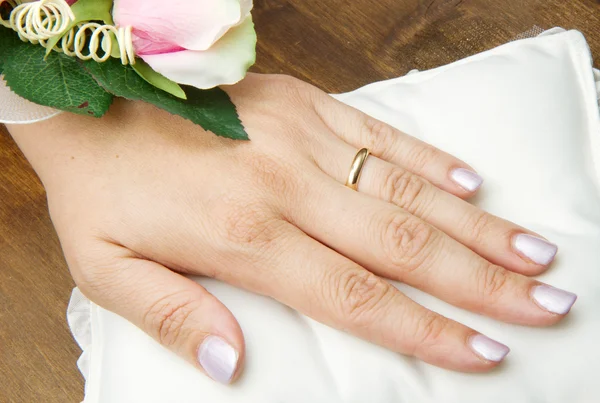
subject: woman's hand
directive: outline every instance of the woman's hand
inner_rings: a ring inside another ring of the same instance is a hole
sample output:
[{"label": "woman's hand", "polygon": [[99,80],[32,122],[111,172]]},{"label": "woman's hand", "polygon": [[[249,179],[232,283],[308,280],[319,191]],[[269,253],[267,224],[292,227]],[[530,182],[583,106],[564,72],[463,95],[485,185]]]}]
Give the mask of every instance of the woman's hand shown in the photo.
[{"label": "woman's hand", "polygon": [[[542,272],[553,259],[557,248],[524,228],[486,213],[462,200],[474,194],[482,180],[463,162],[340,103],[308,84],[284,76],[250,75],[241,83],[226,89],[236,104],[252,141],[246,142],[221,139],[182,119],[142,103],[118,101],[102,120],[65,114],[44,123],[9,128],[38,173],[47,190],[50,211],[74,279],[84,294],[100,305],[123,316],[218,381],[228,383],[240,374],[244,357],[244,343],[241,329],[230,311],[203,288],[180,274],[209,276],[273,298],[317,320],[404,354],[409,354],[436,365],[462,371],[487,371],[506,356],[508,348],[465,326],[423,308],[390,285],[385,278],[408,283],[452,304],[504,321],[534,326],[554,324],[566,315],[577,297],[526,277]],[[356,192],[344,186],[351,161],[362,146],[371,149]]]}]

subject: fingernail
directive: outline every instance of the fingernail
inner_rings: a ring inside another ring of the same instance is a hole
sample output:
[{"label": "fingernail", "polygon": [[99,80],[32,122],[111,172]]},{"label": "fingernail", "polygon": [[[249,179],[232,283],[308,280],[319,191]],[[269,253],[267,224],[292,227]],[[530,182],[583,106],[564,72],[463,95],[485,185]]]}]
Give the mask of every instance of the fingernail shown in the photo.
[{"label": "fingernail", "polygon": [[557,246],[541,238],[527,234],[519,234],[514,239],[514,248],[534,262],[541,265],[547,265],[552,262],[558,250]]},{"label": "fingernail", "polygon": [[547,285],[538,285],[533,288],[532,295],[536,302],[545,309],[550,312],[562,315],[568,313],[575,302],[577,298],[576,294]]},{"label": "fingernail", "polygon": [[451,179],[457,184],[464,189],[470,192],[473,192],[479,188],[483,182],[483,178],[475,172],[462,168],[457,168],[452,171],[450,175]]},{"label": "fingernail", "polygon": [[238,355],[237,351],[229,344],[221,338],[212,335],[205,338],[198,351],[198,359],[200,364],[209,376],[216,381],[224,384],[228,384],[233,376],[237,367]]},{"label": "fingernail", "polygon": [[489,338],[481,334],[478,334],[472,337],[471,337],[469,342],[471,347],[475,352],[477,354],[483,358],[489,361],[499,362],[503,360],[510,351],[509,347],[503,344]]}]

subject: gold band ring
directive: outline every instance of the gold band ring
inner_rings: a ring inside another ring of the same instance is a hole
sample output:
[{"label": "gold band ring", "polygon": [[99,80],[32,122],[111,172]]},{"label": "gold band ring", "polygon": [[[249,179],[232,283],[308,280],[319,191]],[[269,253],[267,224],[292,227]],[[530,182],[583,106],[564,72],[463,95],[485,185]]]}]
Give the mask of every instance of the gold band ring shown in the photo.
[{"label": "gold band ring", "polygon": [[358,184],[363,166],[368,157],[371,152],[366,148],[362,148],[364,149],[359,150],[354,159],[351,165],[350,172],[347,179],[346,186],[356,191],[358,188]]}]

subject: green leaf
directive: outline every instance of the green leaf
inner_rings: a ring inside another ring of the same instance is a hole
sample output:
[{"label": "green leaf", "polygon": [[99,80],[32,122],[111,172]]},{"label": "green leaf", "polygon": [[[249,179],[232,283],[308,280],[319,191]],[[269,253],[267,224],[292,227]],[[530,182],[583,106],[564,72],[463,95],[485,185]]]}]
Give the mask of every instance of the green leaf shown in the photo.
[{"label": "green leaf", "polygon": [[155,87],[144,80],[129,66],[122,65],[120,61],[115,59],[111,59],[103,63],[96,63],[91,61],[83,62],[87,69],[105,90],[117,96],[133,100],[140,100],[145,101],[169,112],[183,117],[220,136],[233,139],[248,140],[248,136],[237,114],[235,106],[225,92],[218,88],[203,91],[193,87],[184,87],[187,95],[187,100],[182,100]]},{"label": "green leaf", "polygon": [[9,87],[17,94],[37,104],[85,115],[100,117],[108,110],[112,102],[113,96],[105,91],[83,67],[77,60],[61,53],[54,52],[44,61],[45,51],[42,46],[21,42],[16,44],[9,41],[9,47],[5,49],[3,42],[0,54],[2,55],[4,77]]},{"label": "green leaf", "polygon": [[114,25],[112,17],[113,0],[79,0],[70,7],[76,18],[76,20],[83,21],[103,21],[105,24]]},{"label": "green leaf", "polygon": [[136,59],[136,64],[132,65],[133,69],[146,81],[150,84],[177,97],[177,98],[186,99],[186,95],[182,88],[178,84],[152,69],[147,63],[140,59]]},{"label": "green leaf", "polygon": [[[47,41],[47,46],[46,55],[48,55],[65,34],[78,24],[83,22],[94,21],[103,21],[105,24],[114,25],[111,12],[113,5],[113,0],[79,0],[70,7],[76,19],[70,24],[63,34],[52,38]],[[114,40],[113,46],[117,43]]]},{"label": "green leaf", "polygon": [[29,45],[20,40],[17,33],[11,29],[0,26],[0,74],[2,74],[4,62],[8,59],[8,55],[16,48],[21,45],[25,46]]}]

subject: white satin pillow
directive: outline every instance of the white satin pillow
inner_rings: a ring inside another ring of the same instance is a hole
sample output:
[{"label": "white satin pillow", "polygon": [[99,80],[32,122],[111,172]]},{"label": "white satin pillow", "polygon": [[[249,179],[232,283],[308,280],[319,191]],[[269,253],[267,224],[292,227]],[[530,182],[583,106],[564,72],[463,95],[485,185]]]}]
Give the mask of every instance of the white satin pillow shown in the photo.
[{"label": "white satin pillow", "polygon": [[588,47],[580,32],[553,30],[550,34],[511,43],[444,67],[370,85],[337,98],[469,162],[487,179],[475,203],[490,212],[535,230],[560,245],[559,255],[553,267],[539,278],[548,283],[578,293],[579,299],[568,318],[552,328],[533,328],[506,324],[453,307],[433,297],[399,283],[397,287],[423,305],[478,330],[512,347],[505,363],[489,374],[465,374],[444,370],[392,352],[319,324],[272,300],[208,279],[197,279],[231,309],[243,328],[248,346],[244,377],[230,388],[211,381],[188,364],[166,350],[125,320],[92,304],[90,309],[74,301],[70,314],[71,324],[86,353],[81,366],[87,377],[86,403],[250,403],[431,403],[590,403],[600,401],[600,125],[597,90]]}]

